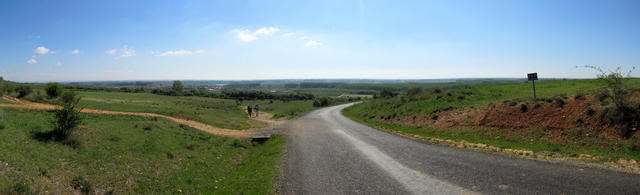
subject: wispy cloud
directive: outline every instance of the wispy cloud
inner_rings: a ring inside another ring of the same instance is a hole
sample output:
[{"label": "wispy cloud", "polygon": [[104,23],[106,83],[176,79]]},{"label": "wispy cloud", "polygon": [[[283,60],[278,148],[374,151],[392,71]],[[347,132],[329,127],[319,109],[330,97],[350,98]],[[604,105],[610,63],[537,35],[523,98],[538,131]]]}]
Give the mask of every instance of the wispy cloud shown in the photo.
[{"label": "wispy cloud", "polygon": [[166,51],[159,54],[156,56],[182,56],[195,54],[199,54],[204,53],[204,50],[188,51],[190,50],[175,50],[173,51]]},{"label": "wispy cloud", "polygon": [[241,30],[234,30],[231,32],[235,32],[238,39],[245,42],[257,40],[259,39],[259,36],[266,36],[274,34],[276,32],[280,31],[280,29],[275,27],[262,27],[264,28],[260,28],[255,31],[251,32],[251,31],[247,29]]},{"label": "wispy cloud", "polygon": [[37,63],[37,60],[34,58],[32,58],[28,60],[27,63],[29,64],[33,64]]},{"label": "wispy cloud", "polygon": [[123,48],[117,49],[112,49],[107,51],[106,53],[109,55],[114,55],[118,53],[118,52],[120,53],[118,57],[115,58],[117,59],[129,57],[136,56],[136,51],[128,46],[129,45],[124,45]]},{"label": "wispy cloud", "polygon": [[323,43],[313,40],[309,40],[311,41],[306,42],[305,47],[308,47],[320,45]]},{"label": "wispy cloud", "polygon": [[77,50],[73,50],[71,53],[75,55],[79,54],[80,52],[80,51],[76,49]]},{"label": "wispy cloud", "polygon": [[289,38],[290,37],[292,37],[296,35],[296,33],[295,33],[287,33],[282,36]]}]

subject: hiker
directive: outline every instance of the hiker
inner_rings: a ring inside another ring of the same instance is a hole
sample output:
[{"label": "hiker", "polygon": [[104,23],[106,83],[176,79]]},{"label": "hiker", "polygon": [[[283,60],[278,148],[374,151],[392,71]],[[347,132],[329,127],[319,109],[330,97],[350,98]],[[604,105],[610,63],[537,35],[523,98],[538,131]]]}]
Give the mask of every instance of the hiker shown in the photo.
[{"label": "hiker", "polygon": [[252,109],[250,105],[248,106],[247,107],[248,114],[251,119],[252,115]]},{"label": "hiker", "polygon": [[257,118],[259,114],[259,106],[257,103],[254,108],[256,115]]}]

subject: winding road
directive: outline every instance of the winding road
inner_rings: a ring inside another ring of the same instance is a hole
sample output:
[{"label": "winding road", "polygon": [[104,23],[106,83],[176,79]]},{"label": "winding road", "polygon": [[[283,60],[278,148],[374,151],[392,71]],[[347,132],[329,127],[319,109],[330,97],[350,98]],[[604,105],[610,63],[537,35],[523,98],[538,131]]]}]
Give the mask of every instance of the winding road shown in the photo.
[{"label": "winding road", "polygon": [[288,123],[284,127],[288,134],[287,152],[282,170],[282,178],[280,184],[280,192],[284,194],[640,194],[640,175],[630,174],[595,168],[587,168],[561,164],[557,164],[521,159],[498,154],[486,153],[419,142],[374,129],[351,120],[341,115],[341,110],[351,104],[347,104],[316,110]]}]

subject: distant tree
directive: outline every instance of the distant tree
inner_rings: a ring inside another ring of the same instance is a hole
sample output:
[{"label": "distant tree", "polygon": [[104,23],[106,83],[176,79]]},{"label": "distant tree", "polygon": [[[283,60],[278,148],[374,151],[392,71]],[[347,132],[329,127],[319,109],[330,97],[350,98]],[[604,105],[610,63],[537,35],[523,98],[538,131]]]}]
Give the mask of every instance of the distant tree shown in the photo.
[{"label": "distant tree", "polygon": [[387,89],[383,89],[380,93],[380,97],[383,98],[391,98],[395,96],[397,94],[394,94],[391,90]]},{"label": "distant tree", "polygon": [[18,93],[18,97],[16,98],[22,98],[30,94],[32,91],[31,87],[28,85],[22,85],[16,88],[15,87],[15,91]]},{"label": "distant tree", "polygon": [[49,98],[56,98],[62,94],[64,89],[63,88],[59,83],[48,83],[45,88],[46,93]]},{"label": "distant tree", "polygon": [[179,93],[182,93],[184,89],[184,86],[182,82],[178,80],[175,80],[173,83],[173,90]]},{"label": "distant tree", "polygon": [[422,88],[412,88],[408,90],[407,95],[412,96],[418,95],[418,94],[422,93]]},{"label": "distant tree", "polygon": [[76,101],[76,99],[80,99],[76,97],[76,93],[73,91],[67,91],[62,94],[61,101],[64,103],[70,103],[74,101]]}]

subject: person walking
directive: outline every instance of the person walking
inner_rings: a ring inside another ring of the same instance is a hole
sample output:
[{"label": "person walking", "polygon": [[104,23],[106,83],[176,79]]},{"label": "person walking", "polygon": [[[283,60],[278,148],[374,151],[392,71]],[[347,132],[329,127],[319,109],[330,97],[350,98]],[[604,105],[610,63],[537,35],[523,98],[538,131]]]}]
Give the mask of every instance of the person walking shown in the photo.
[{"label": "person walking", "polygon": [[250,118],[252,117],[252,108],[249,104],[247,107],[247,111]]},{"label": "person walking", "polygon": [[257,103],[254,107],[255,113],[256,113],[256,117],[258,117],[259,113],[259,106]]}]

